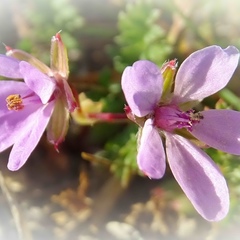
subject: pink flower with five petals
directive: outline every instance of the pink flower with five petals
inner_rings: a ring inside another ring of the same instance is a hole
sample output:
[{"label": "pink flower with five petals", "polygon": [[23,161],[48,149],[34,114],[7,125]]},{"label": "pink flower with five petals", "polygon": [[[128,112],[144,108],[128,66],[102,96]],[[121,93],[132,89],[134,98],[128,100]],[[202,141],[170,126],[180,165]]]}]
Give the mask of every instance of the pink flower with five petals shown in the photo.
[{"label": "pink flower with five petals", "polygon": [[[226,86],[238,65],[239,57],[239,51],[233,46],[223,49],[217,46],[211,46],[192,53],[181,65],[174,80],[174,90],[172,85],[165,84],[166,80],[164,76],[167,64],[161,70],[152,62],[145,60],[136,61],[132,67],[127,67],[124,71],[122,77],[122,88],[129,107],[126,112],[129,118],[140,125],[140,139],[137,158],[139,168],[150,178],[159,179],[164,175],[166,167],[166,156],[173,175],[197,211],[206,219],[210,221],[218,221],[225,217],[229,209],[229,196],[227,184],[217,165],[212,160],[195,142],[199,140],[209,146],[233,154],[240,155],[240,113],[232,110],[211,110],[195,112],[192,108],[196,103],[220,90]],[[173,61],[168,64],[174,69]]]},{"label": "pink flower with five petals", "polygon": [[59,143],[63,141],[68,128],[69,112],[74,111],[77,107],[77,103],[70,87],[67,81],[68,77],[68,67],[67,54],[59,33],[52,38],[51,53],[51,69],[46,65],[27,53],[19,50],[6,47],[8,56],[0,55],[0,75],[12,79],[22,79],[25,81],[3,80],[0,81],[0,121],[1,125],[0,136],[0,152],[1,152],[13,145],[9,158],[8,167],[11,170],[18,170],[26,161],[38,143],[45,129],[47,129],[47,136],[49,141],[54,144],[56,150]]}]

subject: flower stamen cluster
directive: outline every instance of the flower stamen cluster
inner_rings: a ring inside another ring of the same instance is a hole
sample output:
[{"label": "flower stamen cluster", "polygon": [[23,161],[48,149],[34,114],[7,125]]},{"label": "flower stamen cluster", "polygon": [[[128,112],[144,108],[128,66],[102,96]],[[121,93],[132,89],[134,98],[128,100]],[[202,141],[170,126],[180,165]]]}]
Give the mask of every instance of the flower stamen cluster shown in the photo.
[{"label": "flower stamen cluster", "polygon": [[13,94],[9,95],[6,99],[7,105],[6,103],[8,110],[13,110],[17,111],[23,109],[24,107],[22,99],[20,94]]},{"label": "flower stamen cluster", "polygon": [[201,112],[195,113],[193,109],[191,109],[185,112],[180,110],[177,106],[173,105],[167,105],[165,106],[159,106],[155,109],[154,118],[154,124],[156,127],[166,131],[172,132],[176,129],[180,129],[185,128],[190,131],[192,130],[193,125],[199,123],[201,119],[203,119]]}]

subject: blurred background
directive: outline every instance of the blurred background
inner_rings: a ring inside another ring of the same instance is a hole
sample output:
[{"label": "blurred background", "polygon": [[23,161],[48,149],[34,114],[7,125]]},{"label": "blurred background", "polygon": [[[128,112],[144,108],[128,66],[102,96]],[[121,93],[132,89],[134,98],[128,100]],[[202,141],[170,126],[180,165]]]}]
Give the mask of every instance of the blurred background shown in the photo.
[{"label": "blurred background", "polygon": [[[6,167],[10,149],[0,154],[0,239],[16,240],[20,239],[27,240],[101,240],[105,239],[136,240],[174,239],[211,240],[239,239],[240,205],[240,158],[211,149],[206,150],[219,165],[227,180],[230,189],[231,207],[229,214],[223,221],[216,223],[207,222],[198,214],[184,194],[168,169],[162,180],[151,180],[145,177],[138,171],[136,163],[136,141],[137,126],[132,122],[125,120],[92,123],[89,119],[82,120],[73,115],[68,134],[57,153],[44,135],[26,164],[17,172],[10,172]],[[232,44],[240,49],[240,0],[221,0],[217,1],[201,0],[131,0],[0,0],[0,42],[12,47],[27,51],[47,64],[49,63],[51,37],[61,30],[61,36],[68,49],[70,69],[69,80],[79,93],[85,93],[93,109],[97,108],[104,112],[123,113],[125,101],[120,86],[121,74],[125,67],[140,59],[147,59],[153,61],[160,66],[167,60],[177,58],[180,65],[188,55],[197,50],[210,45],[219,45],[224,48]],[[240,110],[240,67],[238,67],[227,89],[203,101],[204,106]],[[5,49],[3,44],[0,53],[5,54]]]}]

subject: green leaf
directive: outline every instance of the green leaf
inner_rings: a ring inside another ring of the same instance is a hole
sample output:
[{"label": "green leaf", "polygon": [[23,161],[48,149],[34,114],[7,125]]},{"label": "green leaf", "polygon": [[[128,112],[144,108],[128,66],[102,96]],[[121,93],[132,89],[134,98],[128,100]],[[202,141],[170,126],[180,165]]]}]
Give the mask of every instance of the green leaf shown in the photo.
[{"label": "green leaf", "polygon": [[133,2],[127,4],[125,12],[120,12],[118,21],[119,35],[115,39],[117,46],[117,50],[111,52],[114,52],[114,66],[117,71],[122,72],[125,67],[140,59],[147,59],[153,61],[161,66],[163,62],[167,59],[172,50],[171,44],[167,42],[166,37],[166,33],[164,29],[160,26],[159,22],[161,16],[160,11],[155,5],[154,1],[148,1],[138,0],[133,3]]},{"label": "green leaf", "polygon": [[121,133],[117,134],[115,138],[110,140],[106,143],[105,148],[104,157],[105,157],[112,160],[111,170],[114,174],[120,178],[122,185],[122,186],[126,187],[130,181],[133,176],[137,173],[138,173],[138,168],[136,160],[137,152],[137,135],[136,137],[137,130],[137,126],[134,124],[130,124],[132,125],[127,126]]}]

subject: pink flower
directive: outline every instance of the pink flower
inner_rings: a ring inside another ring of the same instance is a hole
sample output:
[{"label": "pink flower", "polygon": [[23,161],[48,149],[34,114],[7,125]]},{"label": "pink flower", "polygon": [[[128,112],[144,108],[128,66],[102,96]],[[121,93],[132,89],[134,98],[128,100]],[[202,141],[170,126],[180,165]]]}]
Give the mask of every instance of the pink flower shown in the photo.
[{"label": "pink flower", "polygon": [[[191,108],[198,102],[222,89],[228,83],[238,64],[239,52],[234,46],[223,49],[217,46],[210,46],[192,54],[183,62],[177,73],[173,91],[173,74],[166,75],[175,71],[176,62],[172,61],[164,65],[161,72],[154,63],[144,60],[135,62],[132,67],[127,67],[124,71],[122,77],[122,88],[129,107],[126,112],[129,118],[140,125],[140,142],[137,159],[139,167],[148,177],[158,179],[164,175],[166,166],[166,157],[175,178],[197,211],[206,219],[210,221],[218,221],[225,217],[229,209],[229,196],[227,184],[218,167],[212,160],[196,143],[202,144],[233,154],[240,155],[240,113],[232,110],[212,110],[196,112]],[[166,147],[164,151],[163,140]]]},{"label": "pink flower", "polygon": [[67,83],[68,73],[67,57],[65,48],[61,40],[59,32],[52,38],[51,57],[51,69],[37,59],[25,52],[7,47],[7,56],[0,54],[0,75],[12,79],[22,79],[25,81],[3,80],[0,81],[0,121],[1,125],[0,136],[0,152],[1,152],[13,145],[9,158],[8,167],[11,170],[18,170],[26,161],[38,143],[42,135],[46,128],[49,141],[53,143],[57,149],[59,143],[63,141],[68,127],[69,111],[73,111],[77,106],[76,102],[71,89]]}]

